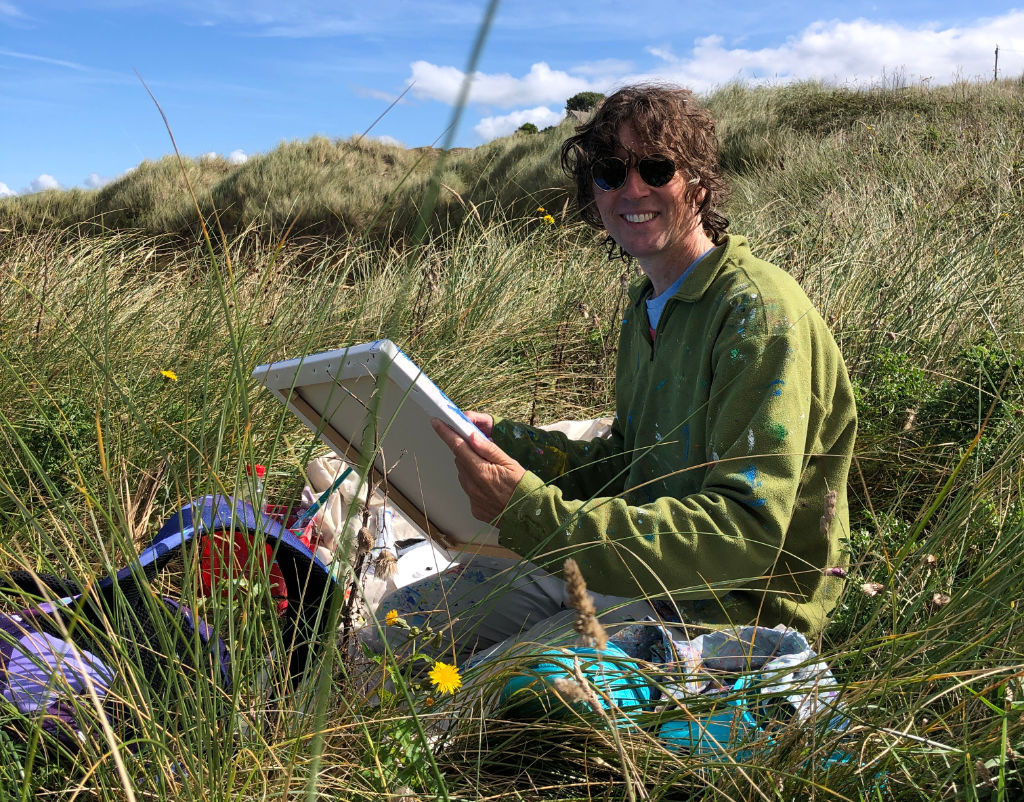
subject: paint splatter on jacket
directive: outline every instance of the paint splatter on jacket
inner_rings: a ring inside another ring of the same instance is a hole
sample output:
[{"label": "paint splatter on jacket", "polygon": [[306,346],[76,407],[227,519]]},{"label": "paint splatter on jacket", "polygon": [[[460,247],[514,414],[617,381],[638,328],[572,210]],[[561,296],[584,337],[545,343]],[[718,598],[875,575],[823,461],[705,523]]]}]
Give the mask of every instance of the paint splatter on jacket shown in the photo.
[{"label": "paint splatter on jacket", "polygon": [[848,532],[847,481],[856,430],[855,401],[845,365],[829,329],[797,283],[782,270],[753,256],[744,237],[731,236],[698,264],[666,306],[652,343],[644,302],[652,287],[646,279],[632,288],[621,331],[616,376],[616,416],[609,439],[584,442],[501,419],[494,424],[494,441],[528,469],[501,520],[499,543],[556,571],[566,556],[574,556],[593,591],[624,596],[646,595],[674,602],[683,619],[711,623],[789,624],[812,636],[820,632],[841,591],[842,579],[824,573],[830,567],[847,565],[845,542]]}]

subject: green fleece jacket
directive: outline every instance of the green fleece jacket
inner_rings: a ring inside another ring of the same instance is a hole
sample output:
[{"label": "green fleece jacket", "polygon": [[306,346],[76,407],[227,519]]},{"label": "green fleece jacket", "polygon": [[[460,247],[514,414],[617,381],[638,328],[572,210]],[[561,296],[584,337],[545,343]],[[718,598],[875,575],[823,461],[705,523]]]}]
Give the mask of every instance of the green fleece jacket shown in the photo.
[{"label": "green fleece jacket", "polygon": [[610,438],[584,442],[501,419],[494,425],[493,440],[527,469],[500,521],[499,543],[555,572],[567,556],[575,557],[592,591],[622,596],[646,596],[673,603],[683,620],[720,624],[789,624],[812,636],[821,632],[841,590],[842,580],[826,569],[847,565],[847,481],[856,430],[855,401],[845,365],[829,329],[797,283],[782,270],[753,256],[744,237],[731,236],[695,266],[665,307],[653,342],[644,302],[653,289],[646,278],[633,288],[621,328],[616,376],[616,413]]}]

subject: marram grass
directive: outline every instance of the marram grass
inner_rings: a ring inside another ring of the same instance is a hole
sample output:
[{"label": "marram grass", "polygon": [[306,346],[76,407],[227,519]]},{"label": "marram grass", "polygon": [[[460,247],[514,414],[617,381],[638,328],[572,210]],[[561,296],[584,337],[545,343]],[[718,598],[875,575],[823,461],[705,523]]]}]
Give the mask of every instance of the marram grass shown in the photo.
[{"label": "marram grass", "polygon": [[[113,732],[73,755],[53,756],[22,724],[0,737],[0,798],[193,799],[351,799],[853,799],[1016,798],[1020,793],[1024,653],[1019,606],[1024,603],[1022,481],[1024,386],[1024,305],[1012,279],[1024,268],[1024,141],[1018,125],[1021,87],[1006,83],[867,97],[812,87],[771,91],[728,88],[712,98],[730,159],[732,228],[800,280],[835,330],[857,387],[862,428],[851,483],[851,569],[846,593],[820,648],[845,688],[842,701],[852,724],[843,743],[827,728],[784,727],[771,749],[699,755],[674,753],[642,726],[616,730],[587,712],[524,723],[501,720],[472,690],[474,672],[441,676],[446,694],[402,658],[356,665],[336,653],[294,693],[286,687],[280,656],[287,650],[265,586],[256,575],[230,585],[228,599],[195,599],[194,565],[186,561],[161,579],[161,588],[200,608],[229,640],[238,684],[226,695],[204,676],[174,676],[159,695],[127,643],[113,641],[108,659],[120,669],[116,690],[142,723],[131,739]],[[451,213],[417,249],[351,226],[328,237],[284,237],[280,220],[257,232],[265,200],[222,213],[241,225],[210,250],[195,236],[183,246],[153,232],[15,225],[0,233],[0,501],[1,565],[90,578],[123,564],[171,513],[190,498],[240,487],[247,461],[268,464],[268,494],[284,501],[297,497],[302,465],[320,449],[301,425],[247,378],[257,364],[386,336],[398,342],[460,405],[542,422],[607,414],[611,406],[615,337],[630,266],[605,260],[593,237],[535,191],[553,178],[539,166],[559,137],[550,131],[523,144],[497,144],[452,158]],[[324,160],[362,157],[417,174],[416,155],[366,143],[309,145]],[[286,215],[316,233],[315,206],[295,200]],[[398,201],[378,217],[391,223],[414,208]],[[827,769],[824,759],[841,747],[855,759]],[[223,191],[196,175],[197,194]],[[28,206],[65,202],[54,196],[24,200]],[[158,477],[154,495],[145,494],[145,477]]]}]

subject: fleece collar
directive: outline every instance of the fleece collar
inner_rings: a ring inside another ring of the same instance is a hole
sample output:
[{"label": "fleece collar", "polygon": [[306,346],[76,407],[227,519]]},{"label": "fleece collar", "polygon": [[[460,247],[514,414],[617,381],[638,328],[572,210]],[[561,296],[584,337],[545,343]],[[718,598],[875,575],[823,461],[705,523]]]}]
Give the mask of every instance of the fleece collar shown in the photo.
[{"label": "fleece collar", "polygon": [[[726,235],[725,242],[717,247],[694,266],[693,270],[686,276],[677,292],[673,295],[673,299],[686,302],[695,302],[701,299],[711,286],[724,265],[729,261],[737,259],[741,250],[750,251],[746,237],[735,235]],[[634,283],[630,289],[629,296],[633,305],[639,305],[648,294],[653,291],[653,285],[645,275],[640,281]]]}]

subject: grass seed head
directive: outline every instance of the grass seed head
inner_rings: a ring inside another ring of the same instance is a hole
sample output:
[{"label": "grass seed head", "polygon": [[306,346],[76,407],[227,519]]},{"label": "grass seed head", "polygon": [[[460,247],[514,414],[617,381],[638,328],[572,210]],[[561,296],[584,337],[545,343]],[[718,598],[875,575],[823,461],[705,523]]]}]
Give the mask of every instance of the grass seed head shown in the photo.
[{"label": "grass seed head", "polygon": [[360,556],[369,552],[374,547],[374,540],[368,527],[365,525],[360,528],[358,533],[357,544],[358,553]]},{"label": "grass seed head", "polygon": [[824,513],[820,520],[820,530],[823,535],[827,535],[836,514],[837,498],[837,491],[833,489],[827,492],[824,497]]},{"label": "grass seed head", "polygon": [[373,565],[376,576],[381,579],[385,580],[392,577],[397,573],[398,567],[398,561],[396,555],[388,549],[384,549],[379,554],[374,561]]},{"label": "grass seed head", "polygon": [[558,694],[567,702],[572,703],[587,703],[589,700],[589,696],[585,689],[576,681],[567,677],[559,677],[554,680],[553,685]]},{"label": "grass seed head", "polygon": [[595,644],[600,650],[604,650],[607,644],[607,635],[603,627],[596,617],[596,608],[592,598],[588,592],[586,583],[575,560],[568,558],[564,564],[564,571],[567,587],[568,603],[577,613],[574,625],[575,630],[585,639]]}]

